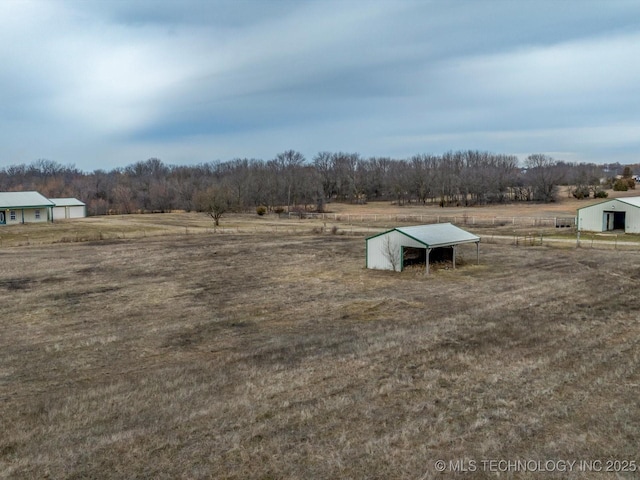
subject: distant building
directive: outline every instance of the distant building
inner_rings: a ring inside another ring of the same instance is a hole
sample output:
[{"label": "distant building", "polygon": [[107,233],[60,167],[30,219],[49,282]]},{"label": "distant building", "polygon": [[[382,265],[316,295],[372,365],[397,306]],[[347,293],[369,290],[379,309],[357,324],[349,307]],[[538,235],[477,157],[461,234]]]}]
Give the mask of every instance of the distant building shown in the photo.
[{"label": "distant building", "polygon": [[26,192],[0,192],[0,225],[5,225],[31,223],[39,223],[53,221],[53,211],[54,203],[39,193],[34,191],[28,191]]},{"label": "distant building", "polygon": [[81,218],[86,217],[86,204],[75,198],[50,198],[49,200],[54,203],[53,214],[53,220]]},{"label": "distant building", "polygon": [[24,192],[0,192],[0,226],[4,225],[51,222],[58,220],[80,218],[86,217],[86,205],[78,199],[72,198],[62,198],[48,199],[36,191],[28,191]]},{"label": "distant building", "polygon": [[640,233],[640,196],[634,197],[626,197],[609,200],[594,204],[577,210],[577,226],[579,231],[605,232],[608,231],[623,231],[626,233]]}]

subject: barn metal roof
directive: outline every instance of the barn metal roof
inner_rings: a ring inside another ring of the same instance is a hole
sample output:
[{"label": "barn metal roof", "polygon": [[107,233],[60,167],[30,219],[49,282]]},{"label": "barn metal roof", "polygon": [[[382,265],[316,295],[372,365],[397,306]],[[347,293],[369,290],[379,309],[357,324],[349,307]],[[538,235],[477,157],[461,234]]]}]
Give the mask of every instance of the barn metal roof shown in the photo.
[{"label": "barn metal roof", "polygon": [[85,206],[85,203],[75,198],[50,198],[49,200],[55,204],[55,206],[59,207],[64,206]]},{"label": "barn metal roof", "polygon": [[634,196],[636,197],[617,198],[616,200],[629,204],[633,206],[640,207],[640,196]]},{"label": "barn metal roof", "polygon": [[479,242],[481,238],[450,223],[443,223],[441,224],[436,224],[402,227],[397,227],[396,230],[430,247],[435,247],[466,243]]},{"label": "barn metal roof", "polygon": [[474,243],[480,241],[480,237],[470,233],[450,223],[442,223],[438,224],[434,224],[403,227],[398,227],[388,231],[367,238],[367,240],[383,235],[393,231],[397,231],[421,243],[430,248],[466,243]]},{"label": "barn metal roof", "polygon": [[51,201],[36,191],[27,191],[25,192],[0,192],[0,208],[26,208],[49,207],[53,207],[54,205]]},{"label": "barn metal roof", "polygon": [[606,199],[593,204],[578,208],[578,211],[589,208],[606,203],[614,201],[619,201],[636,207],[640,207],[640,196],[633,196],[635,197],[630,197],[612,198]]}]

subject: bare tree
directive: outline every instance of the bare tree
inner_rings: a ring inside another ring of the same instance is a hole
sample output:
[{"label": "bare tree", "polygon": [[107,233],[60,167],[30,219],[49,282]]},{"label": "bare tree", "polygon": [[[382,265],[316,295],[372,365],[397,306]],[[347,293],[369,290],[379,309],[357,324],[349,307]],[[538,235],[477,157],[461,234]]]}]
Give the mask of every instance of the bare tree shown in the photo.
[{"label": "bare tree", "polygon": [[272,161],[276,167],[278,176],[284,179],[284,191],[282,192],[286,197],[287,211],[291,211],[291,206],[296,204],[299,197],[299,193],[297,186],[305,160],[305,157],[299,152],[292,150],[288,150],[279,154]]},{"label": "bare tree", "polygon": [[390,236],[387,235],[383,241],[382,250],[384,257],[388,260],[392,267],[393,271],[399,271],[401,267],[400,249],[396,243],[391,240]]},{"label": "bare tree", "polygon": [[561,171],[556,167],[557,163],[552,157],[542,154],[533,154],[527,157],[525,164],[527,171],[527,179],[533,190],[533,199],[538,201],[549,202],[555,201],[558,186],[561,182],[563,176]]},{"label": "bare tree", "polygon": [[313,164],[320,177],[324,196],[327,201],[331,199],[335,192],[335,183],[331,152],[319,152],[313,159]]},{"label": "bare tree", "polygon": [[204,212],[212,218],[216,227],[219,226],[221,217],[230,210],[232,203],[232,194],[225,186],[218,186],[216,187],[211,187],[198,195],[197,201],[199,210]]},{"label": "bare tree", "polygon": [[367,200],[394,200],[402,204],[406,202],[439,202],[441,206],[497,203],[509,201],[554,201],[558,185],[566,184],[575,186],[569,195],[603,195],[601,179],[623,174],[630,189],[636,186],[631,173],[640,170],[639,164],[622,165],[618,163],[601,165],[565,163],[542,154],[531,155],[520,170],[516,157],[472,150],[451,152],[440,155],[415,155],[409,159],[363,158],[357,153],[319,152],[309,164],[301,153],[289,149],[268,161],[240,158],[224,162],[214,162],[188,166],[167,165],[155,158],[107,171],[82,172],[73,166],[42,159],[29,164],[0,167],[0,191],[15,190],[37,190],[48,196],[63,197],[74,196],[86,202],[90,214],[102,214],[110,212],[167,211],[175,209],[209,211],[199,203],[210,191],[218,191],[223,186],[223,200],[214,202],[217,210],[246,210],[262,204],[272,209],[314,206],[321,211],[325,201],[363,202]]}]

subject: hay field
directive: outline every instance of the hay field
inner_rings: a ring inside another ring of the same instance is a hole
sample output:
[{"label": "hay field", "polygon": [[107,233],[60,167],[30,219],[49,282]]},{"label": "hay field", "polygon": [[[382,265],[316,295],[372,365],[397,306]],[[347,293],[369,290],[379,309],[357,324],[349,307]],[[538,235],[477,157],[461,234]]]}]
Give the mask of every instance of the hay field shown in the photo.
[{"label": "hay field", "polygon": [[[363,236],[258,231],[254,233],[172,234],[89,242],[7,247],[0,249],[0,433],[0,478],[225,478],[232,479],[321,478],[450,478],[454,472],[437,473],[434,461],[557,460],[639,462],[640,328],[637,287],[640,276],[640,253],[607,250],[481,245],[481,265],[475,265],[475,246],[462,250],[463,264],[456,270],[440,269],[428,277],[411,268],[400,274],[365,270]],[[593,478],[593,472],[516,473],[508,478]],[[496,472],[479,469],[460,478],[496,478]],[[598,473],[596,478],[636,478],[637,473]]]}]

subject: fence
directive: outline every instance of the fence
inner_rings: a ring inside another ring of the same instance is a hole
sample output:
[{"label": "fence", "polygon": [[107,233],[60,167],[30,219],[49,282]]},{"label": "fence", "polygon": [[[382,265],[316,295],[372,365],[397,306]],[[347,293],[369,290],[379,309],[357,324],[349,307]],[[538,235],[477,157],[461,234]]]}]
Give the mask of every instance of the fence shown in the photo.
[{"label": "fence", "polygon": [[505,235],[493,234],[481,235],[481,242],[487,244],[508,244],[518,246],[551,246],[573,248],[589,248],[621,250],[640,250],[640,241],[628,238],[623,235],[621,239],[618,235],[607,235],[594,233],[582,234],[574,238],[559,236],[549,235],[541,233],[533,233],[529,234],[521,234]]},{"label": "fence", "polygon": [[435,223],[452,223],[460,225],[491,225],[502,226],[509,225],[566,228],[571,228],[575,226],[575,217],[534,217],[512,216],[470,216],[465,214],[461,215],[435,215],[431,214],[409,215],[369,214],[351,214],[321,213],[289,212],[287,218],[307,218],[351,223],[360,222],[395,222],[428,224]]}]

